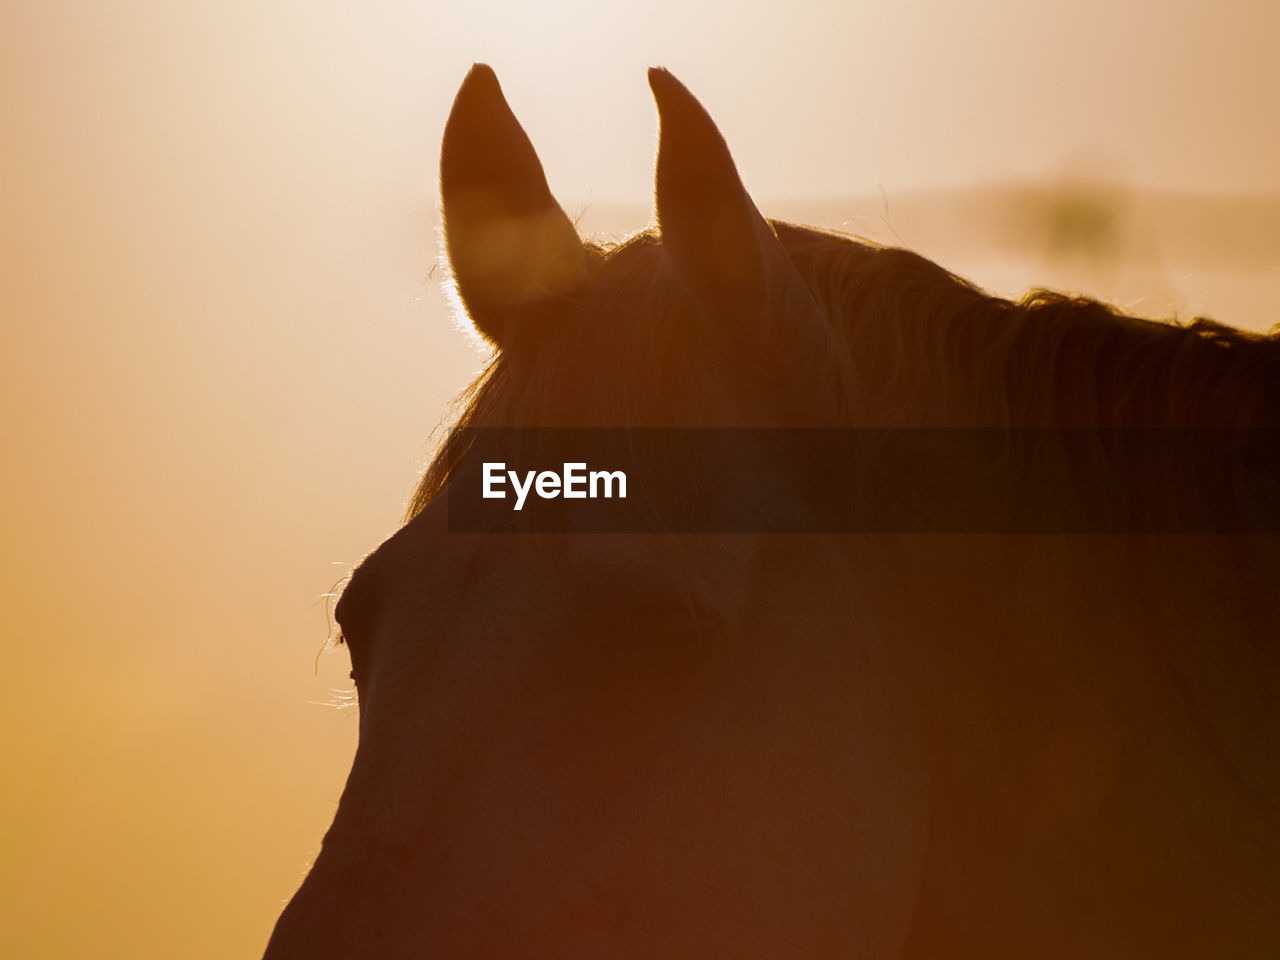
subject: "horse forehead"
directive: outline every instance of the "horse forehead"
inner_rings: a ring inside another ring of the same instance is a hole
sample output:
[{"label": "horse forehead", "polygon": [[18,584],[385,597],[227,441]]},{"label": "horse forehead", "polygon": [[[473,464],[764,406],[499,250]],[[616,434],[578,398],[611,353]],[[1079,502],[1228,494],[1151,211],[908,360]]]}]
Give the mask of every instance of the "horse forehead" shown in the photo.
[{"label": "horse forehead", "polygon": [[[760,588],[760,568],[772,565],[768,538],[740,536],[579,533],[534,534],[507,532],[464,534],[449,531],[447,489],[365,561],[369,590],[386,616],[382,621],[391,645],[419,634],[424,619],[440,629],[469,634],[517,629],[525,635],[560,629],[566,621],[606,608],[630,621],[629,628],[643,627],[643,618],[686,614],[722,630],[742,629],[742,612],[753,608],[752,597]],[[783,585],[770,578],[769,593],[783,592]],[[787,550],[789,563],[798,559]]]}]

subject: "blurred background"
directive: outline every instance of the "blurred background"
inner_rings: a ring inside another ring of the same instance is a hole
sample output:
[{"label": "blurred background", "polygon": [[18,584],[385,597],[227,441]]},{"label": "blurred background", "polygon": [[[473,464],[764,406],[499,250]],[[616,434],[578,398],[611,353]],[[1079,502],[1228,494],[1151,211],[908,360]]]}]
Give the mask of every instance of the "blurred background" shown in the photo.
[{"label": "blurred background", "polygon": [[1015,297],[1036,284],[1090,293],[1147,316],[1209,316],[1259,331],[1280,320],[1280,6],[1247,0],[1073,0],[1069,3],[788,1],[464,3],[114,0],[8,0],[0,6],[0,364],[5,695],[0,700],[0,957],[255,957],[319,846],[349,767],[357,733],[345,651],[329,649],[326,592],[396,527],[448,403],[484,362],[452,324],[439,283],[435,167],[450,100],[472,60],[491,62],[542,156],[553,188],[583,229],[619,237],[647,223],[656,125],[643,70],[668,65],[716,116],[763,211],[911,246],[990,290]]}]

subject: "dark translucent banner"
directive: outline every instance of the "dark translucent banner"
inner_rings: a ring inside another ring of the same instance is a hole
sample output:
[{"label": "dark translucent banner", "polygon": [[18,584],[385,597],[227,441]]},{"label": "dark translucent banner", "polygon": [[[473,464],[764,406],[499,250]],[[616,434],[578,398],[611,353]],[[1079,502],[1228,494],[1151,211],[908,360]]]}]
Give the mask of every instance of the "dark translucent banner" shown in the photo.
[{"label": "dark translucent banner", "polygon": [[450,532],[764,534],[937,533],[1280,533],[1280,430],[975,428],[751,429],[467,429],[453,435],[468,450],[448,483]]}]

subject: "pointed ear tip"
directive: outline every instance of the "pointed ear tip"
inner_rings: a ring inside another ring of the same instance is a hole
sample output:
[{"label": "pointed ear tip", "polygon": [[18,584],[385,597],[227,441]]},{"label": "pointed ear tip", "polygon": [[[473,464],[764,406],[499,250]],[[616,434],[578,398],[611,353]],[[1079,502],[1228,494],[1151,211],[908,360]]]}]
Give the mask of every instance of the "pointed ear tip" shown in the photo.
[{"label": "pointed ear tip", "polygon": [[462,89],[484,88],[495,89],[500,89],[495,71],[488,64],[481,62],[474,62],[463,80]]},{"label": "pointed ear tip", "polygon": [[705,113],[705,109],[689,89],[666,68],[655,67],[649,69],[649,83],[660,114],[666,112],[683,113],[692,108]]},{"label": "pointed ear tip", "polygon": [[656,97],[670,91],[675,86],[679,86],[679,82],[674,77],[665,67],[656,66],[648,68],[648,80],[651,90]]},{"label": "pointed ear tip", "polygon": [[510,109],[494,71],[487,64],[476,62],[468,71],[457,92],[445,126],[442,158],[442,171],[447,157],[458,153],[458,144],[472,144],[476,139],[478,130],[489,127],[505,113],[510,113]]}]

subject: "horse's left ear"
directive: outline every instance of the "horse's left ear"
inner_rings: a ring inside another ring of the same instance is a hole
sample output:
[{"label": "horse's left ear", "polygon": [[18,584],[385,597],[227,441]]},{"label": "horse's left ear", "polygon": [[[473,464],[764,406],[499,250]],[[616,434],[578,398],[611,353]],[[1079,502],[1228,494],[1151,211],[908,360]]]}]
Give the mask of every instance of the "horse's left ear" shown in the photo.
[{"label": "horse's left ear", "polygon": [[663,244],[678,273],[715,313],[735,316],[736,328],[725,335],[759,338],[791,357],[803,356],[807,363],[829,364],[834,352],[829,330],[818,306],[768,221],[761,215],[743,185],[725,141],[708,113],[688,89],[664,69],[652,68],[648,76],[660,116],[660,140],[655,183],[655,207]]},{"label": "horse's left ear", "polygon": [[440,172],[445,236],[449,259],[460,296],[478,330],[499,347],[510,346],[512,317],[531,304],[576,290],[585,278],[585,251],[573,224],[551,194],[540,162],[530,140],[506,102],[494,72],[485,64],[474,64],[458,92],[443,137]]}]

